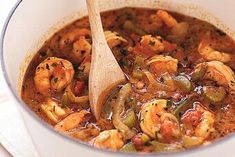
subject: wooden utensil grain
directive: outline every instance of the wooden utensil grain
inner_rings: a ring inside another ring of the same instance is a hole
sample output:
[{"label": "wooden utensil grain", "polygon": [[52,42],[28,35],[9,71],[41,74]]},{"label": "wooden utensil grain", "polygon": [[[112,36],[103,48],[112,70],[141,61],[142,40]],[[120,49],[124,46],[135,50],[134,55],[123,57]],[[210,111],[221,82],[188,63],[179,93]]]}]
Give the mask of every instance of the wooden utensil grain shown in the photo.
[{"label": "wooden utensil grain", "polygon": [[92,36],[92,52],[91,67],[89,77],[89,96],[91,108],[93,113],[97,119],[99,119],[103,104],[107,98],[107,96],[114,87],[121,83],[125,81],[125,76],[114,56],[106,41],[102,25],[100,16],[98,0],[86,0],[87,4],[89,18]]}]

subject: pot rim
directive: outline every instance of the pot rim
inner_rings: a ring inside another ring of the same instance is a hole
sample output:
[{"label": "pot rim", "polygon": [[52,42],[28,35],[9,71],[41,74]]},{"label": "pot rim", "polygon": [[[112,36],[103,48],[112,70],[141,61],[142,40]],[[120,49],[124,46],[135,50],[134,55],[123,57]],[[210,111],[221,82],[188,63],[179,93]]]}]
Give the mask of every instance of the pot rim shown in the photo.
[{"label": "pot rim", "polygon": [[[0,38],[0,56],[1,68],[0,70],[2,70],[5,81],[6,81],[7,87],[10,91],[10,93],[13,97],[18,106],[19,106],[25,110],[35,121],[44,127],[51,133],[56,134],[56,136],[61,137],[69,142],[71,142],[70,141],[79,146],[81,146],[84,148],[90,148],[95,151],[97,152],[104,153],[108,153],[111,155],[115,154],[119,155],[138,156],[143,156],[149,157],[157,155],[167,157],[176,155],[177,156],[191,154],[199,151],[212,149],[217,145],[221,144],[225,144],[230,140],[235,139],[235,133],[231,133],[231,134],[219,139],[215,141],[211,144],[194,148],[190,149],[187,149],[183,151],[177,152],[155,153],[157,152],[142,154],[144,153],[127,153],[121,152],[119,151],[115,152],[105,149],[100,149],[90,145],[84,142],[71,138],[56,131],[48,124],[44,121],[39,118],[19,97],[16,91],[12,86],[6,70],[6,66],[4,60],[4,52],[3,54],[4,41],[7,29],[10,22],[16,11],[21,4],[22,4],[23,0],[18,0],[14,5],[8,15],[5,21],[1,31]],[[36,148],[38,147],[35,144]],[[30,135],[30,130],[29,133]]]}]

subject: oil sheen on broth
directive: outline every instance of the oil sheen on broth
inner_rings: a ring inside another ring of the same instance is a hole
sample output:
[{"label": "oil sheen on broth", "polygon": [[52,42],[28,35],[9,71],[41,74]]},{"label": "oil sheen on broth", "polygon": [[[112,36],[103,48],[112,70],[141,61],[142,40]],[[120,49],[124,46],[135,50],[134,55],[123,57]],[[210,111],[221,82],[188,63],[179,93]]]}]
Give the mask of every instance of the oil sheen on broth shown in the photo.
[{"label": "oil sheen on broth", "polygon": [[90,110],[88,94],[88,81],[91,57],[91,46],[92,42],[88,19],[86,16],[68,25],[56,33],[48,40],[44,44],[32,60],[25,74],[22,91],[22,99],[38,116],[51,125],[59,132],[71,137],[88,143],[98,148],[127,152],[170,152],[181,151],[210,143],[231,133],[235,130],[235,77],[234,73],[235,65],[235,42],[226,34],[209,23],[190,17],[169,11],[138,8],[124,8],[119,10],[115,10],[102,13],[102,20],[107,41],[113,53],[128,79],[127,83],[117,87],[113,91],[104,105],[100,119],[96,120]]}]

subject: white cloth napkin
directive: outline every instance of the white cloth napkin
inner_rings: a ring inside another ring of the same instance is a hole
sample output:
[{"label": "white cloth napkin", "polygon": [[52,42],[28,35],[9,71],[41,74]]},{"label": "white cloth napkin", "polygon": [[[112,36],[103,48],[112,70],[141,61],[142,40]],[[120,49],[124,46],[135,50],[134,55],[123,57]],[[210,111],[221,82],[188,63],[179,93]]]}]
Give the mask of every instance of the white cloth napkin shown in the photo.
[{"label": "white cloth napkin", "polygon": [[30,136],[24,124],[24,122],[20,112],[17,107],[16,103],[9,92],[4,79],[3,80],[2,72],[0,72],[0,83],[1,81],[0,88],[0,138],[0,142],[3,147],[12,155],[15,157],[37,157],[39,156],[33,144]]}]

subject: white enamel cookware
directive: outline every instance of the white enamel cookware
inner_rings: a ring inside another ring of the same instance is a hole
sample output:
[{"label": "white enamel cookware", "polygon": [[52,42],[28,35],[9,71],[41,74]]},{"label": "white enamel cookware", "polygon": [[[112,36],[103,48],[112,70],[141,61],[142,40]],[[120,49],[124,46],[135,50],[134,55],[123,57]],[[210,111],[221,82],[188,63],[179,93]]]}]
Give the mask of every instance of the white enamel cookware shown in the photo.
[{"label": "white enamel cookware", "polygon": [[[55,32],[67,24],[87,14],[85,0],[22,0],[15,5],[6,23],[2,34],[1,55],[1,60],[5,78],[12,93],[12,96],[22,112],[25,123],[29,131],[35,145],[41,157],[94,157],[111,156],[115,157],[120,156],[138,156],[135,154],[130,154],[130,155],[99,150],[78,142],[74,141],[55,132],[46,124],[37,117],[20,99],[20,86],[22,82],[22,78],[26,68],[33,55],[42,45],[44,41],[50,37]],[[211,22],[231,35],[235,40],[235,18],[234,14],[235,6],[235,1],[231,0],[217,1],[213,0],[143,0],[100,0],[100,10],[109,10],[127,6],[156,8],[158,7],[197,17],[205,20]],[[208,146],[180,153],[166,154],[160,154],[157,156],[165,156],[184,157],[188,156],[193,157],[203,156],[208,157],[212,156],[217,157],[230,157],[235,156],[234,153],[235,137],[231,136]],[[156,154],[149,154],[148,156],[156,156]]]}]

